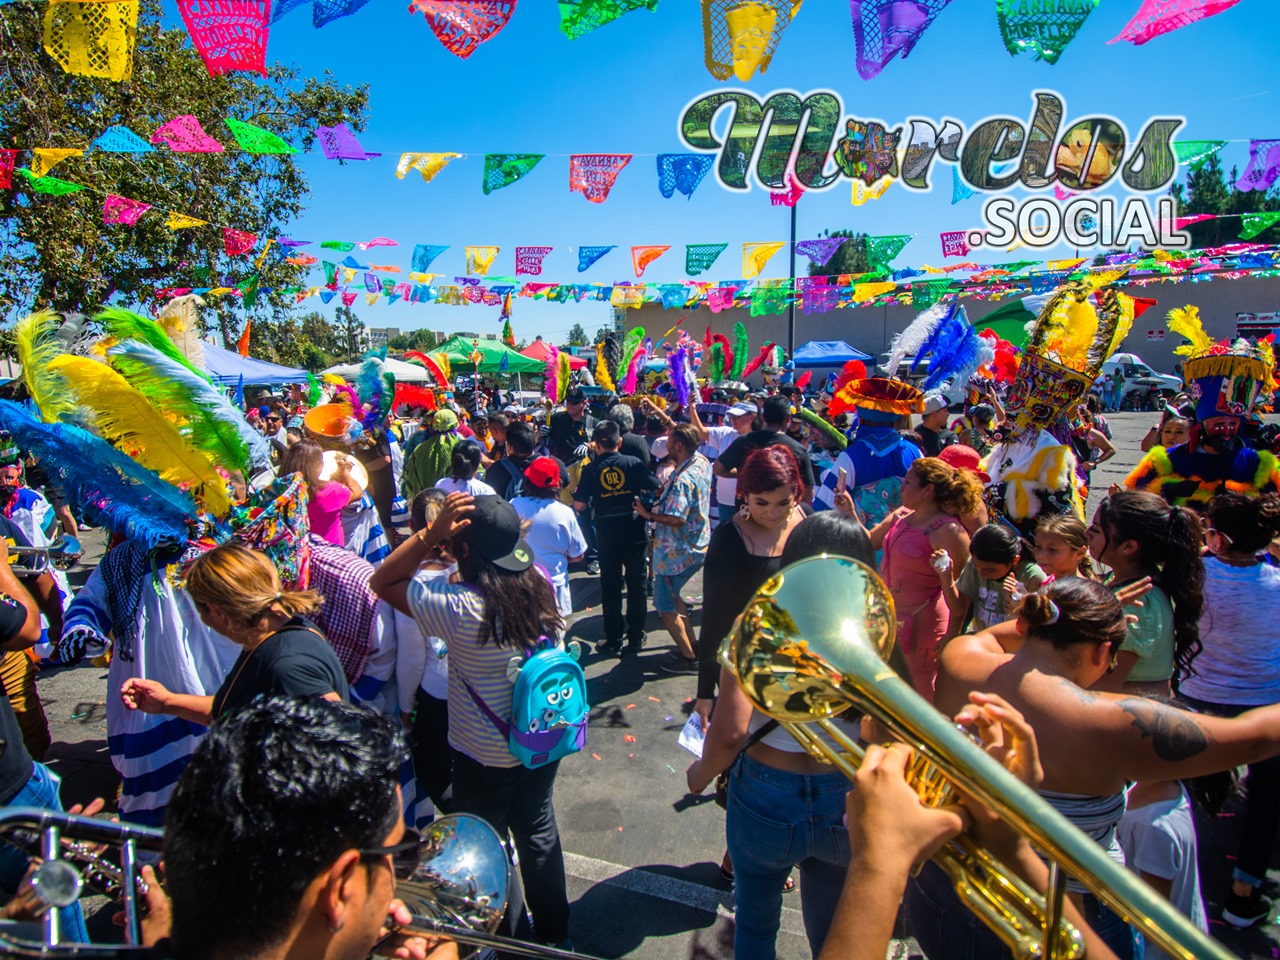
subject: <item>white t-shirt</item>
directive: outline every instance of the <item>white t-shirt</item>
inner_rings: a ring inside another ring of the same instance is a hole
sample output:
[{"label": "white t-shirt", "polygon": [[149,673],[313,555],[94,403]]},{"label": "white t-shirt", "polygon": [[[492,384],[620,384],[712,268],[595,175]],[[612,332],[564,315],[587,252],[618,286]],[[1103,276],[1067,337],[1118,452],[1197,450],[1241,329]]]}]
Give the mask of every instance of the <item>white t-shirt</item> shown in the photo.
[{"label": "white t-shirt", "polygon": [[567,618],[572,612],[572,602],[568,579],[568,558],[581,556],[586,553],[587,545],[574,510],[558,500],[520,496],[512,500],[511,504],[523,522],[530,521],[530,526],[522,536],[534,552],[536,562],[546,568],[556,594],[559,613]]},{"label": "white t-shirt", "polygon": [[1280,626],[1277,622],[1276,611],[1280,602],[1280,568],[1263,563],[1245,567],[1229,565],[1213,556],[1205,559],[1204,605],[1199,625],[1203,648],[1194,661],[1192,675],[1180,684],[1180,692],[1196,699],[1218,704],[1258,706],[1280,702]]},{"label": "white t-shirt", "polygon": [[[1187,915],[1199,930],[1208,933],[1208,923],[1201,895],[1197,864],[1197,844],[1191,808],[1184,790],[1178,798],[1127,809],[1119,824],[1118,835],[1126,856],[1127,865],[1133,871],[1172,881],[1170,901],[1178,910]],[[1149,940],[1145,945],[1144,960],[1169,960],[1169,956]]]},{"label": "white t-shirt", "polygon": [[[700,450],[711,460],[718,458],[740,435],[734,427],[726,425],[707,427],[708,435],[707,441]],[[731,506],[735,504],[737,478],[714,477],[717,504]]]},{"label": "white t-shirt", "polygon": [[[435,636],[425,638],[415,618],[395,610],[395,622],[397,642],[395,671],[400,710],[405,713],[412,712],[418,688],[438,700],[448,700],[448,668],[444,640]],[[413,578],[423,583],[448,580],[449,576],[458,570],[455,564],[447,568],[432,570],[419,570]]]},{"label": "white t-shirt", "polygon": [[466,481],[461,481],[446,477],[439,480],[434,486],[438,489],[442,489],[448,493],[459,492],[468,494],[472,496],[495,496],[496,492],[493,488],[483,481],[473,478]]}]

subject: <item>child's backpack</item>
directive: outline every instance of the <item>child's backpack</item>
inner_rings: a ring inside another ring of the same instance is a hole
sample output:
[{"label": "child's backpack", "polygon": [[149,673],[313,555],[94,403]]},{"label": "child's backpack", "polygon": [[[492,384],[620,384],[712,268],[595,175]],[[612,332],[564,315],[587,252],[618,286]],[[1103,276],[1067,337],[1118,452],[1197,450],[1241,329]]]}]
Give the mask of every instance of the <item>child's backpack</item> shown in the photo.
[{"label": "child's backpack", "polygon": [[566,651],[545,636],[522,657],[513,657],[508,666],[507,676],[514,684],[510,721],[500,719],[466,683],[468,693],[500,734],[508,738],[510,752],[527,768],[535,769],[583,749],[586,742],[589,707],[584,673],[578,662],[579,645],[572,642]]}]

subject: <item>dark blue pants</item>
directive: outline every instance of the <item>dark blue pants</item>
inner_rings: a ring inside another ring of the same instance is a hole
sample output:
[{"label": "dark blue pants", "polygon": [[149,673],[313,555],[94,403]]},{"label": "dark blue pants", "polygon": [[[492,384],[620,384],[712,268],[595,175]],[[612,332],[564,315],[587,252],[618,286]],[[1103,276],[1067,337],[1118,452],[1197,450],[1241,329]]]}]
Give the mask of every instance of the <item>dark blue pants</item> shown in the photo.
[{"label": "dark blue pants", "polygon": [[[623,639],[639,640],[643,633],[647,615],[646,580],[647,571],[646,554],[647,541],[644,524],[632,515],[620,518],[597,517],[595,526],[599,554],[602,616],[605,640]],[[622,604],[622,589],[624,578],[626,585],[626,616],[624,624]]]}]

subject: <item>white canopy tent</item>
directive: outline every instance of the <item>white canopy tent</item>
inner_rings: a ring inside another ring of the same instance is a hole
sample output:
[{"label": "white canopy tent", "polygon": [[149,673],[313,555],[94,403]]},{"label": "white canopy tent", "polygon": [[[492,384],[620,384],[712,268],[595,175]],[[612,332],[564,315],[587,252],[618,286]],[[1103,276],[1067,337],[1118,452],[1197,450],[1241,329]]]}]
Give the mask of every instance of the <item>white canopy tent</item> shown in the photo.
[{"label": "white canopy tent", "polygon": [[[390,357],[383,361],[384,369],[394,375],[397,382],[416,383],[434,383],[433,378],[421,365],[409,363]],[[334,374],[349,380],[355,378],[359,373],[361,363],[335,365],[321,372],[328,374]]]}]

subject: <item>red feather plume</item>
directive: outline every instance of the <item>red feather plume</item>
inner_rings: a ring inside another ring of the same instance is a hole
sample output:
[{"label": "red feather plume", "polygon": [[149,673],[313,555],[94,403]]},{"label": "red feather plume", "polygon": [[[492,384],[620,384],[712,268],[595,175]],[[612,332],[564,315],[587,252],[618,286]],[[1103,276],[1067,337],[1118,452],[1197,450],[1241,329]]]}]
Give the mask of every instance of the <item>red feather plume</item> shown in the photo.
[{"label": "red feather plume", "polygon": [[865,379],[867,375],[865,365],[862,361],[856,360],[850,360],[845,363],[837,379],[833,393],[837,392],[848,383],[857,380]]},{"label": "red feather plume", "polygon": [[724,334],[712,334],[712,343],[720,343],[722,347],[724,356],[724,371],[722,375],[727,377],[733,365],[733,351],[729,340]]},{"label": "red feather plume", "polygon": [[405,356],[407,361],[416,362],[423,366],[437,382],[437,386],[444,389],[451,389],[447,378],[437,362],[431,357],[418,351],[406,351]]},{"label": "red feather plume", "polygon": [[433,391],[420,385],[404,383],[397,383],[392,406],[394,410],[404,406],[428,410],[435,410],[438,405]]},{"label": "red feather plume", "polygon": [[772,357],[772,352],[776,346],[776,342],[770,342],[763,346],[757,356],[747,363],[742,372],[742,379],[744,381],[762,365],[768,359]]}]

